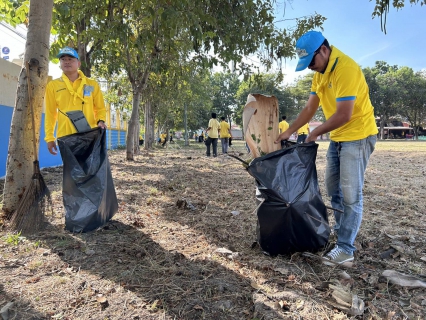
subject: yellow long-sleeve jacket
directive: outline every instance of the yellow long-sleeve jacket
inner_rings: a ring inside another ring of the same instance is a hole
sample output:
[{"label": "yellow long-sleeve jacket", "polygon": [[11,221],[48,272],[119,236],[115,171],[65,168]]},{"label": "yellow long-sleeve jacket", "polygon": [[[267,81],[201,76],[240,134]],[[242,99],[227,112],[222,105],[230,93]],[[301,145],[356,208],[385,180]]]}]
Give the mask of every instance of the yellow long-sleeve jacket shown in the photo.
[{"label": "yellow long-sleeve jacket", "polygon": [[45,118],[45,141],[50,142],[55,140],[54,132],[56,123],[58,121],[57,133],[57,137],[61,137],[70,134],[77,133],[71,122],[65,114],[67,111],[82,110],[90,126],[94,128],[100,120],[105,121],[106,117],[106,111],[105,104],[102,93],[98,84],[95,80],[88,78],[79,70],[79,78],[71,83],[67,76],[63,73],[61,78],[56,79],[49,82],[46,88],[45,105],[46,103]]}]

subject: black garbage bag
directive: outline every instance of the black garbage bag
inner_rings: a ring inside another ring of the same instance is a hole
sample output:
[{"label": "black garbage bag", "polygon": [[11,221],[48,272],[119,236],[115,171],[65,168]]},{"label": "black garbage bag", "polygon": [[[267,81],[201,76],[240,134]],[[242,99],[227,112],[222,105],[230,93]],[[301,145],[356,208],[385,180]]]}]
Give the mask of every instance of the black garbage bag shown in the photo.
[{"label": "black garbage bag", "polygon": [[82,133],[77,133],[59,138],[58,142],[63,162],[63,200],[65,211],[65,228],[72,232],[85,232],[93,230],[105,224],[118,211],[118,204],[108,159],[106,144],[106,130],[97,128],[90,131]]},{"label": "black garbage bag", "polygon": [[271,255],[288,254],[307,251],[315,252],[324,247],[328,240],[330,233],[327,210],[321,196],[318,184],[316,167],[315,163],[317,152],[318,144],[312,142],[304,144],[298,144],[254,159],[247,168],[249,174],[255,177],[258,191],[257,198],[259,206],[257,212],[258,219],[257,238],[262,250]]}]

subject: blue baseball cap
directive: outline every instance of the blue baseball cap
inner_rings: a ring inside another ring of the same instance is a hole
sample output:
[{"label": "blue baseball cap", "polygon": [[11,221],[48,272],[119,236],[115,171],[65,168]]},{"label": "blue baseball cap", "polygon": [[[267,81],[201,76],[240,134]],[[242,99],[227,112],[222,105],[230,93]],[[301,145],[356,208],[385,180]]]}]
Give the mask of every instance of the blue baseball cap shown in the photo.
[{"label": "blue baseball cap", "polygon": [[321,32],[315,31],[309,31],[303,35],[297,40],[296,45],[296,52],[299,58],[298,63],[296,67],[296,71],[301,71],[307,68],[312,60],[313,57],[316,50],[321,46],[325,39]]},{"label": "blue baseball cap", "polygon": [[79,56],[75,49],[68,47],[63,47],[59,52],[57,56],[57,58],[61,58],[62,56],[67,55],[71,56],[79,60]]}]

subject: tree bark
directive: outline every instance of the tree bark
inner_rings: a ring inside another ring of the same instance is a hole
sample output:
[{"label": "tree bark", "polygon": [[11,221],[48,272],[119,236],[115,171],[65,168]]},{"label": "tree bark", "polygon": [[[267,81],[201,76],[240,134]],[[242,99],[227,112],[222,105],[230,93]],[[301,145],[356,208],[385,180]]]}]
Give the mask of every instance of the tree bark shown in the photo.
[{"label": "tree bark", "polygon": [[85,17],[76,22],[75,25],[77,33],[77,51],[79,55],[81,64],[80,69],[86,76],[90,78],[91,76],[91,67],[92,65],[89,52],[87,52],[88,43],[82,35],[83,33],[87,31],[88,28],[85,21],[86,21],[86,17]]},{"label": "tree bark", "polygon": [[[15,107],[13,113],[10,134],[4,192],[4,198],[2,210],[6,216],[10,216],[17,207],[22,196],[25,190],[29,185],[33,171],[33,162],[35,158],[35,152],[38,152],[39,147],[41,115],[43,102],[48,75],[50,30],[52,21],[53,0],[40,0],[36,1],[30,1],[29,20],[23,67],[20,72],[17,90]],[[34,113],[36,141],[36,150],[32,147],[34,138],[30,105],[33,106]],[[27,76],[30,76],[30,82],[32,86],[32,100],[29,101],[27,80]],[[28,60],[30,67],[29,73],[25,68],[25,65]]]},{"label": "tree bark", "polygon": [[383,140],[384,138],[384,131],[385,117],[382,115],[380,118],[380,140]]},{"label": "tree bark", "polygon": [[[126,141],[126,159],[130,161],[134,161],[134,154],[138,152],[139,149],[138,142],[135,145],[135,141],[138,141],[139,135],[139,125],[140,121],[139,114],[139,110],[141,98],[141,94],[146,87],[147,82],[149,73],[147,69],[143,72],[138,72],[138,76],[134,77],[131,72],[128,71],[129,82],[130,81],[132,85],[133,96],[132,109],[131,117],[129,121],[127,134]],[[128,70],[131,68],[128,66]],[[130,61],[130,59],[127,60]]]},{"label": "tree bark", "polygon": [[185,140],[184,144],[185,146],[189,146],[188,132],[187,121],[187,103],[185,103],[184,106],[184,127],[185,131],[184,140]]},{"label": "tree bark", "polygon": [[153,148],[154,138],[154,118],[152,112],[152,108],[151,103],[152,102],[148,101],[145,104],[145,115],[144,113],[145,118],[144,122],[145,128],[145,139],[144,143],[145,147],[144,146],[145,150],[148,150]]},{"label": "tree bark", "polygon": [[139,109],[140,97],[140,93],[135,90],[134,91],[133,96],[133,100],[131,117],[128,124],[128,129],[127,136],[126,140],[127,160],[132,161],[134,160],[135,148],[135,134],[138,133],[137,130],[138,125],[139,121]]}]

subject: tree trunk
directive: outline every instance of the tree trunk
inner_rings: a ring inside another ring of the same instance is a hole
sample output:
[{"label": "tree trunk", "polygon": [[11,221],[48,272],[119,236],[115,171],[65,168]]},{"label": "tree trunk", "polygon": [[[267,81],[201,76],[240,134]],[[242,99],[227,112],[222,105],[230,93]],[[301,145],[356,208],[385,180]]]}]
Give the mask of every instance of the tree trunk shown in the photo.
[{"label": "tree trunk", "polygon": [[[33,162],[39,147],[40,127],[43,102],[48,75],[50,30],[52,21],[53,0],[41,0],[37,1],[30,1],[28,33],[26,42],[24,60],[24,65],[20,73],[19,78],[15,107],[13,113],[10,134],[4,192],[4,198],[2,210],[9,217],[16,208],[25,190],[29,185],[33,171]],[[30,66],[29,76],[32,87],[32,100],[29,102],[28,92],[26,62],[29,62]],[[33,105],[36,141],[36,150],[34,150],[33,143],[34,138],[30,105]]]},{"label": "tree trunk", "polygon": [[137,129],[139,121],[139,112],[140,94],[135,89],[133,95],[133,100],[131,117],[128,124],[128,129],[126,141],[126,145],[127,155],[126,159],[132,161],[134,160],[135,148],[135,134],[138,134]]},{"label": "tree trunk", "polygon": [[145,117],[144,121],[145,129],[145,139],[144,143],[145,147],[146,150],[151,149],[153,148],[154,138],[154,118],[152,114],[151,102],[147,101],[145,104],[145,111],[144,115]]},{"label": "tree trunk", "polygon": [[[140,129],[138,124],[136,130],[135,128],[134,139],[134,154],[137,155],[139,154],[139,135]],[[139,115],[139,110],[138,112],[138,117]]]},{"label": "tree trunk", "polygon": [[184,144],[185,146],[189,146],[188,132],[187,121],[187,103],[185,103],[184,106],[184,125],[185,131],[184,140],[185,140]]},{"label": "tree trunk", "polygon": [[87,52],[87,48],[89,44],[85,41],[85,37],[81,35],[88,31],[87,30],[86,18],[89,18],[87,19],[89,22],[90,18],[86,17],[75,23],[76,30],[77,36],[77,51],[79,55],[81,64],[80,69],[86,76],[90,78],[91,76],[91,67],[92,65],[89,52]]},{"label": "tree trunk", "polygon": [[136,133],[134,137],[135,139],[135,154],[139,154],[140,152],[139,140],[140,132],[140,112],[141,114],[140,105],[139,108],[139,112],[138,110],[139,116],[139,120],[137,124]]},{"label": "tree trunk", "polygon": [[385,117],[383,116],[381,116],[380,123],[380,139],[383,140],[384,138],[384,131]]},{"label": "tree trunk", "polygon": [[146,84],[148,79],[149,72],[147,70],[135,77],[132,75],[133,73],[128,71],[131,69],[129,64],[127,69],[129,80],[132,85],[133,96],[132,109],[131,117],[129,121],[127,134],[126,141],[126,159],[130,161],[134,161],[134,154],[138,152],[139,149],[138,142],[135,145],[135,141],[138,141],[139,135],[139,125],[140,121],[139,116],[139,110],[141,98],[141,92],[146,88]]}]

